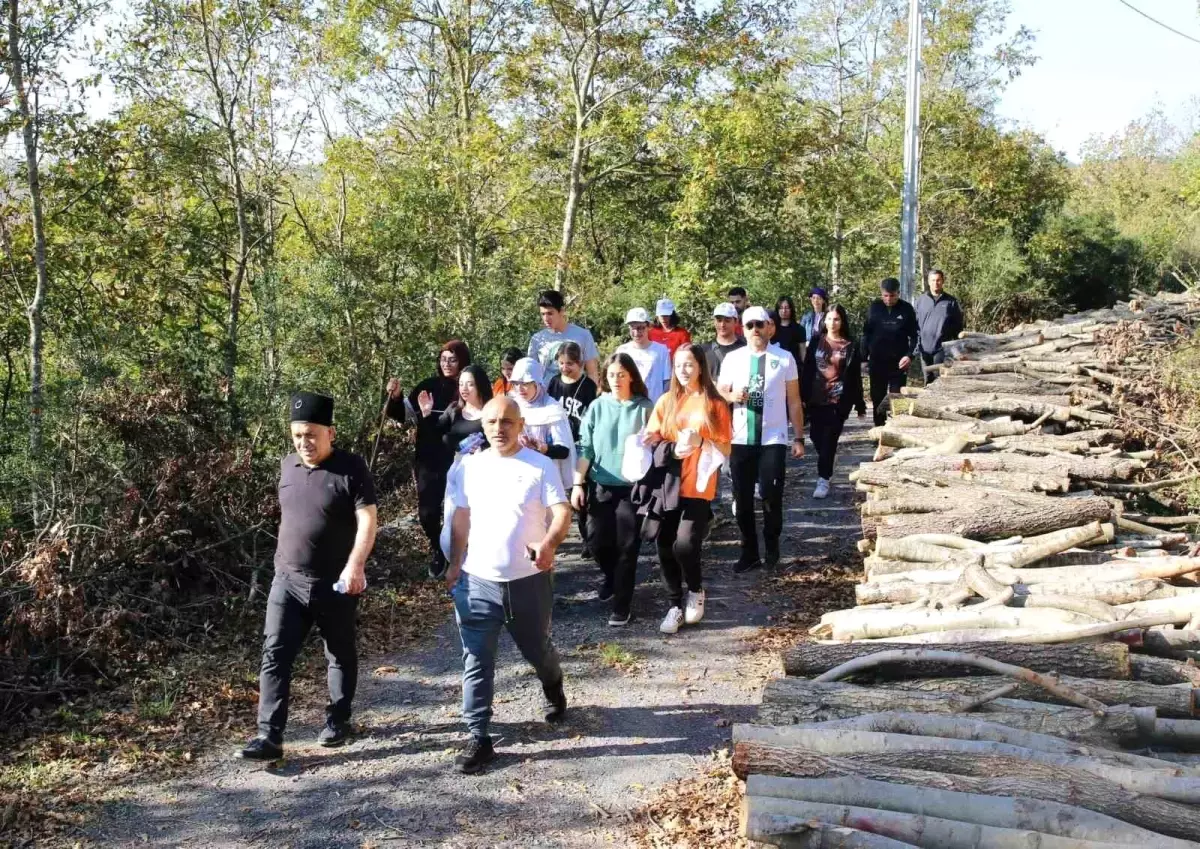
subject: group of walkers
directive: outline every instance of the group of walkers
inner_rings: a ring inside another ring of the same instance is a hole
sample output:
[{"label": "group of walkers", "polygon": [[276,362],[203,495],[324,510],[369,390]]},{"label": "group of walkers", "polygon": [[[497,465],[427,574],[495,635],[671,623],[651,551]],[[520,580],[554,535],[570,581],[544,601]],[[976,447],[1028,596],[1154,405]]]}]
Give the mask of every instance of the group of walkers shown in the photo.
[{"label": "group of walkers", "polygon": [[[786,460],[803,458],[806,425],[818,459],[815,498],[827,498],[841,431],[852,408],[865,415],[862,369],[866,363],[876,424],[884,423],[887,392],[900,390],[914,357],[928,367],[940,363],[942,343],[962,331],[962,313],[936,270],[915,308],[898,298],[899,283],[889,277],[867,312],[861,340],[854,339],[846,310],[819,287],[809,292],[810,309],[798,317],[791,297],[780,297],[772,311],[749,304],[745,290],[735,286],[712,311],[714,339],[697,345],[668,298],[657,301],[654,319],[640,307],[624,316],[629,339],[602,361],[591,332],[569,321],[561,292],[544,291],[537,302],[543,326],[522,349],[505,350],[494,382],[459,339],[441,345],[435,373],[404,394],[397,378],[388,380],[387,416],[414,425],[418,520],[433,552],[429,572],[450,588],[463,649],[463,715],[471,736],[455,762],[462,772],[476,772],[495,756],[489,733],[496,654],[501,628],[506,629],[543,684],[546,721],[557,722],[567,711],[561,664],[551,637],[554,555],[574,522],[601,575],[598,597],[612,604],[608,624],[618,628],[631,622],[638,556],[643,539],[655,541],[668,607],[658,629],[668,635],[704,619],[703,547],[720,502],[728,499],[742,540],[734,572],[741,573],[780,562]],[[320,743],[330,747],[346,741],[357,678],[355,614],[376,529],[375,491],[364,459],[334,447],[333,398],[300,392],[291,401],[290,426],[295,452],[282,460],[279,495],[282,513],[260,675],[259,733],[238,755],[266,761],[281,757],[292,665],[308,630],[316,624],[326,645],[330,697]],[[756,524],[756,500],[762,502],[762,548]]]}]

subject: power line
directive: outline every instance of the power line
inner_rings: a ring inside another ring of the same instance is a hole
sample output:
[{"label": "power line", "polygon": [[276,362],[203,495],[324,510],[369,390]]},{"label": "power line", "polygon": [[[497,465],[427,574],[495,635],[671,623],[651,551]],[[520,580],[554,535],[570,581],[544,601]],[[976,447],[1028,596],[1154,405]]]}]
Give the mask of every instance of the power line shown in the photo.
[{"label": "power line", "polygon": [[1200,38],[1198,38],[1176,29],[1144,12],[1125,0],[1118,0],[1121,4],[1150,21],[1171,32],[1200,45]]}]

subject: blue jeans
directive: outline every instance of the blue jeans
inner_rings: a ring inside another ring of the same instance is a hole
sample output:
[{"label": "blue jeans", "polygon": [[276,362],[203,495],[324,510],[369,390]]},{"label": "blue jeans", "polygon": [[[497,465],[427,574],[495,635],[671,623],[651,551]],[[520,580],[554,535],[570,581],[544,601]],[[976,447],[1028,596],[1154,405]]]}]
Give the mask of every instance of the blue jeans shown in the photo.
[{"label": "blue jeans", "polygon": [[535,670],[545,689],[559,685],[563,676],[558,653],[551,640],[551,618],[553,602],[553,577],[550,571],[509,582],[490,581],[463,572],[452,592],[456,617],[463,648],[463,716],[470,733],[477,738],[487,738],[494,693],[495,658],[501,629],[506,628],[523,656]]}]

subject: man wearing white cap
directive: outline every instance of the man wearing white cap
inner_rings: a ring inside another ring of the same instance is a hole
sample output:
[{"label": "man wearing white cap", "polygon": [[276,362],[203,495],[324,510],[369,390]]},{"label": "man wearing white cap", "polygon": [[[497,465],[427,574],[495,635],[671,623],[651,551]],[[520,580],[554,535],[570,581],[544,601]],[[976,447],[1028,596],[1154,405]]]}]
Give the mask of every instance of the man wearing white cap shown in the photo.
[{"label": "man wearing white cap", "polygon": [[[803,458],[804,421],[799,388],[799,370],[792,355],[777,346],[770,346],[771,318],[763,307],[751,306],[741,314],[746,346],[730,352],[724,357],[718,381],[719,390],[734,406],[732,451],[730,457],[737,519],[742,538],[742,553],[733,571],[740,573],[761,566],[754,512],[754,490],[757,482],[762,493],[763,533],[767,564],[774,565],[780,559],[779,543],[782,530],[782,496],[789,441],[793,458]],[[789,439],[788,428],[789,417],[795,434],[795,439]]]},{"label": "man wearing white cap", "polygon": [[657,301],[655,313],[657,321],[649,330],[649,336],[651,340],[667,347],[672,361],[676,350],[682,345],[691,343],[691,333],[681,326],[674,302],[666,297]]},{"label": "man wearing white cap", "polygon": [[647,388],[650,402],[656,402],[665,391],[669,383],[671,374],[671,355],[666,346],[651,340],[649,336],[650,316],[644,308],[634,307],[627,312],[625,322],[629,329],[631,341],[623,344],[617,348],[617,352],[629,355],[633,360]]},{"label": "man wearing white cap", "polygon": [[704,349],[710,373],[715,378],[719,375],[724,358],[732,351],[745,346],[745,339],[737,334],[740,324],[736,307],[728,301],[717,303],[713,311],[713,316],[716,338],[713,342],[704,343],[701,347]]}]

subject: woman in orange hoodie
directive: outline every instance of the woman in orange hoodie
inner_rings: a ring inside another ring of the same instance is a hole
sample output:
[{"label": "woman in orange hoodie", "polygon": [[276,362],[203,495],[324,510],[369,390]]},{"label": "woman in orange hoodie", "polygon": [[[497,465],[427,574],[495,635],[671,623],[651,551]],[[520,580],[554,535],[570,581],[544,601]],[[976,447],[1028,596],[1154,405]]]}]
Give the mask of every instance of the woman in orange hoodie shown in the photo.
[{"label": "woman in orange hoodie", "polygon": [[[674,354],[670,389],[657,401],[646,428],[646,444],[674,443],[673,453],[681,460],[679,503],[677,508],[663,514],[657,538],[657,546],[664,582],[668,591],[670,607],[659,629],[662,633],[675,634],[682,624],[697,624],[704,616],[705,594],[702,585],[701,563],[702,545],[712,515],[711,502],[716,494],[719,469],[711,469],[714,458],[723,462],[729,456],[732,437],[732,423],[728,404],[720,394],[709,373],[703,349],[698,344],[684,344]],[[708,479],[701,480],[701,460],[707,452]],[[684,597],[685,582],[687,586],[686,603]]]}]

